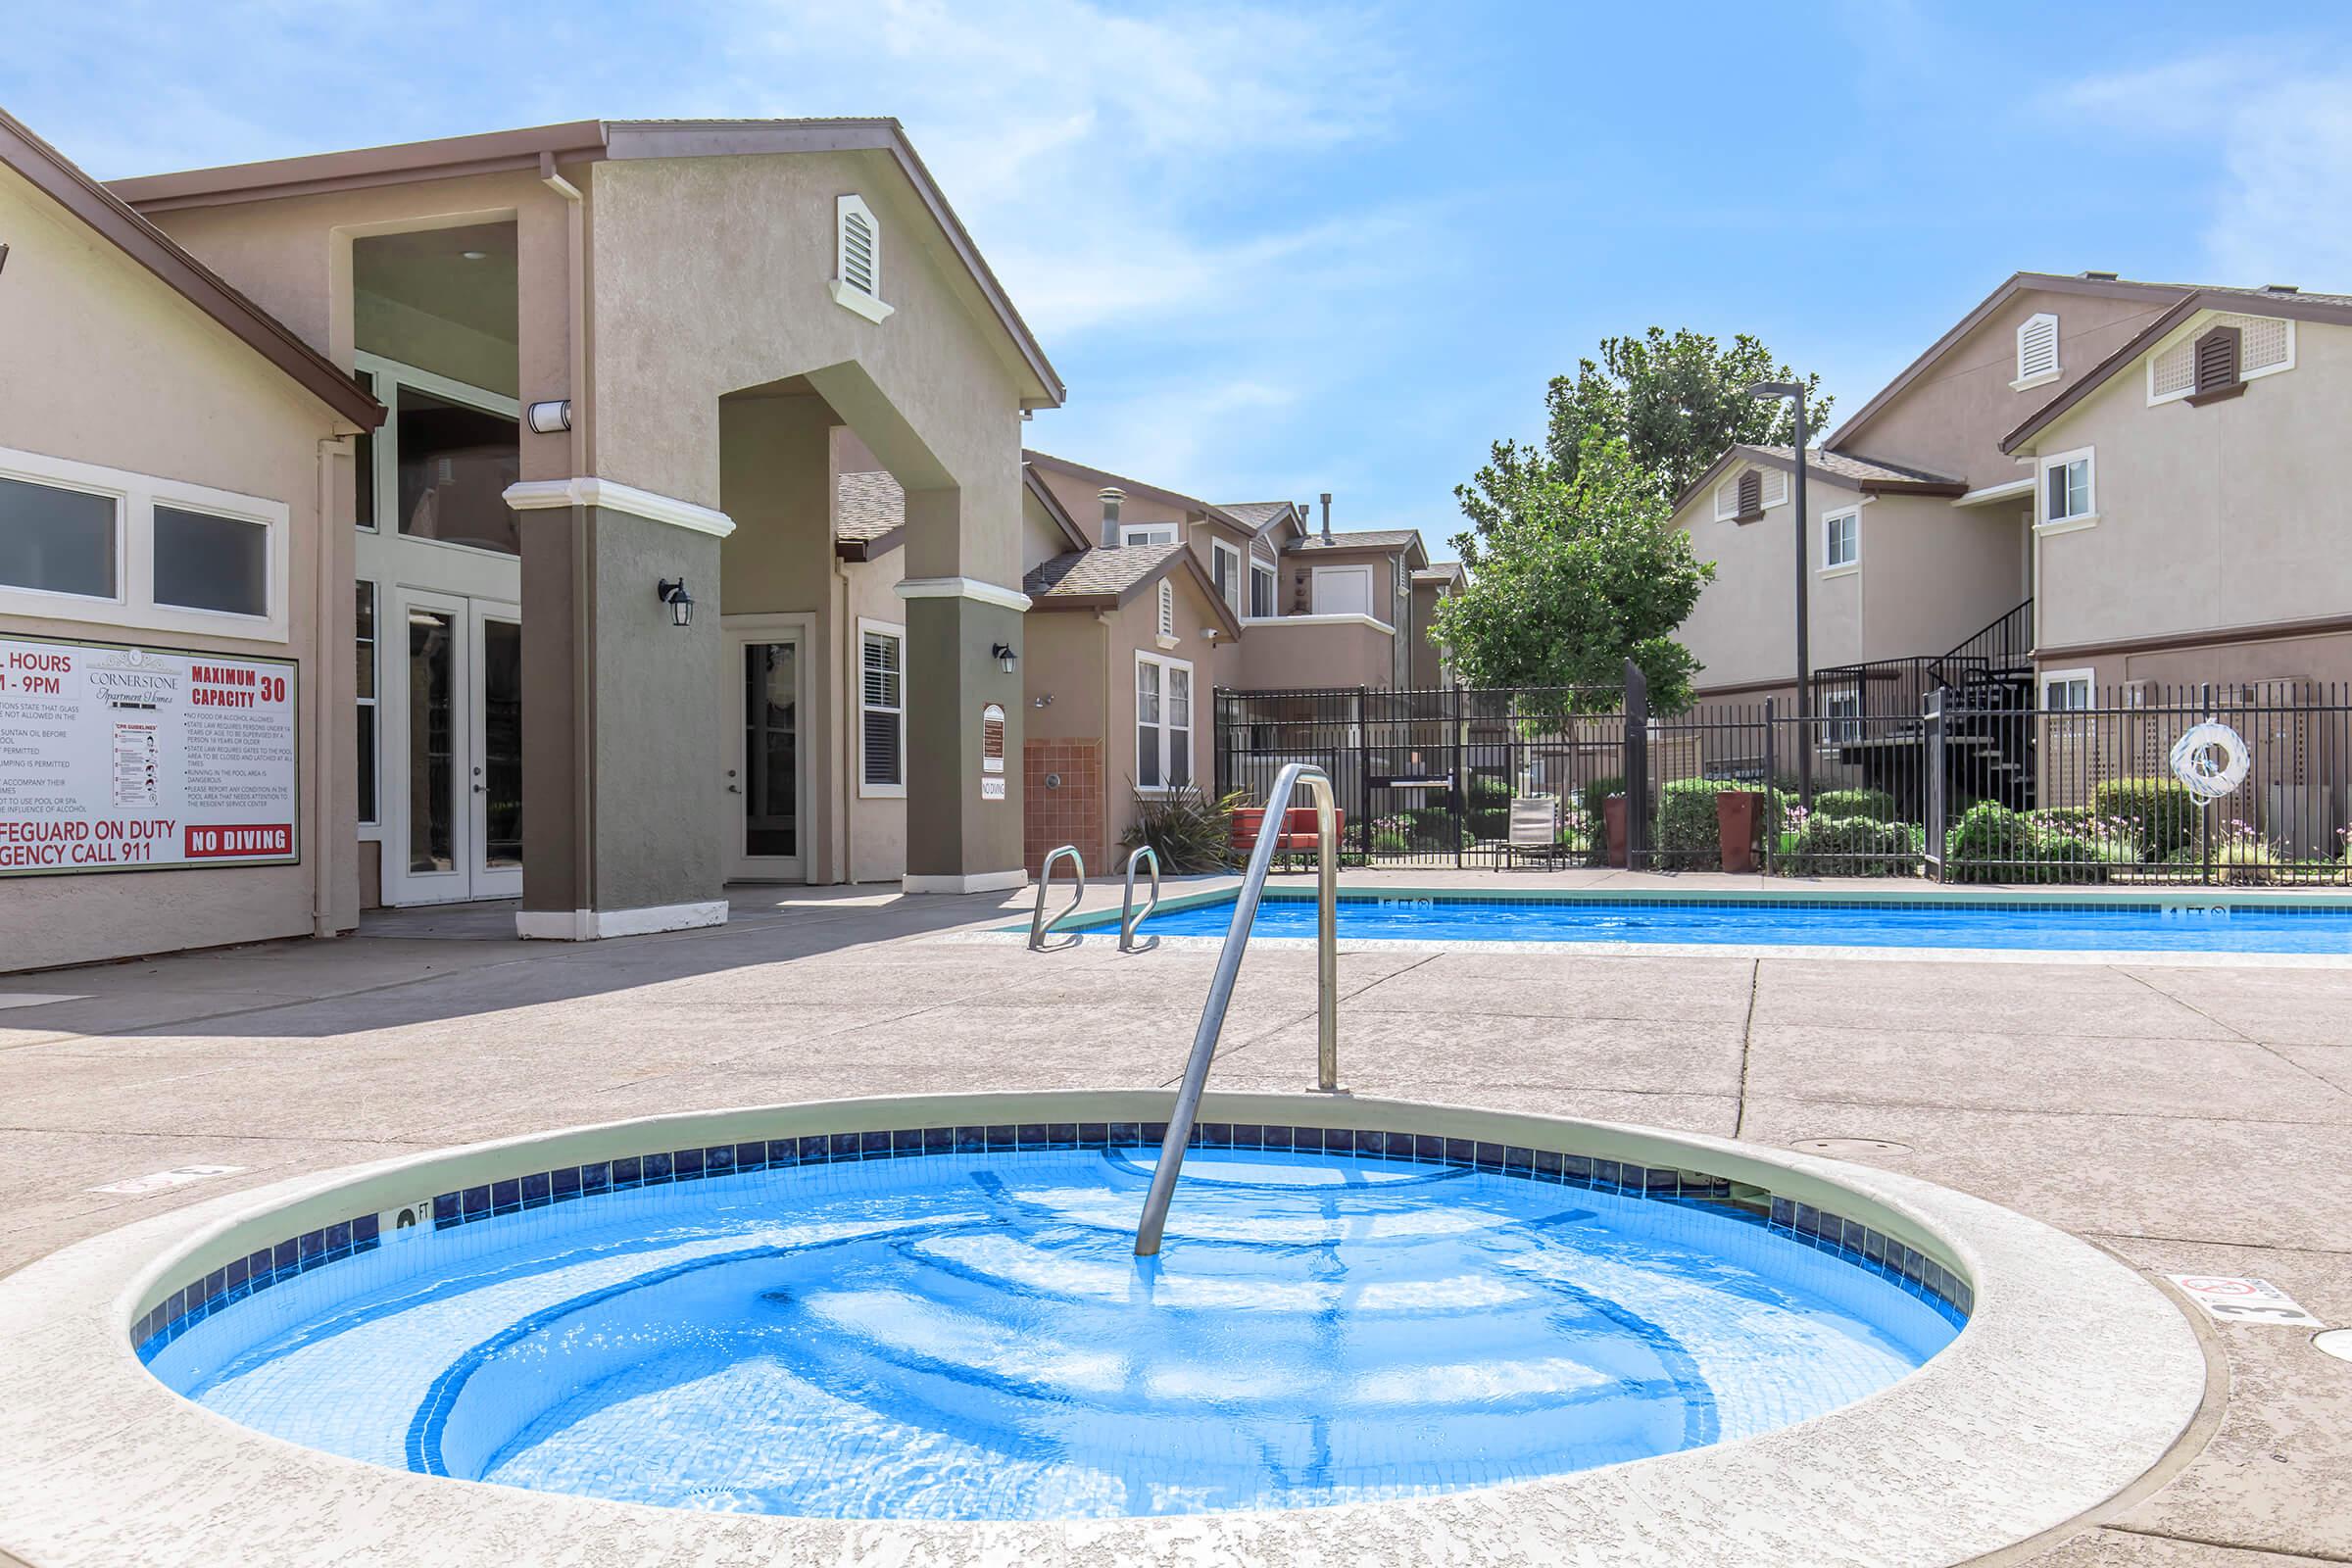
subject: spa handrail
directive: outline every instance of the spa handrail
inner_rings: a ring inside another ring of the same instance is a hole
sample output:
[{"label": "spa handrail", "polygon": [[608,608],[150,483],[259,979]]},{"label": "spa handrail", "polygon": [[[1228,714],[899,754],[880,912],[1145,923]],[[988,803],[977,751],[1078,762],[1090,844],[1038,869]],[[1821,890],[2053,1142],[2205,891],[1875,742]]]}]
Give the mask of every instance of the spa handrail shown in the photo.
[{"label": "spa handrail", "polygon": [[[1037,898],[1028,943],[1029,951],[1051,951],[1044,946],[1050,928],[1073,912],[1084,899],[1086,888],[1086,876],[1083,858],[1074,845],[1063,845],[1051,851],[1042,865],[1038,880]],[[1069,903],[1049,920],[1045,911],[1056,862],[1066,858],[1072,862],[1074,885]],[[1080,939],[1074,932],[1062,948],[1076,944]]]},{"label": "spa handrail", "polygon": [[[1161,893],[1161,874],[1159,858],[1152,846],[1146,844],[1137,847],[1127,859],[1118,947],[1121,953],[1152,951],[1159,944],[1156,934],[1139,946],[1135,940],[1136,929],[1157,909]],[[1138,863],[1148,861],[1151,875],[1151,889],[1148,903],[1139,914],[1134,906]]]},{"label": "spa handrail", "polygon": [[1137,1232],[1135,1256],[1157,1255],[1171,1199],[1274,853],[1285,833],[1292,795],[1302,782],[1313,799],[1316,812],[1318,868],[1318,1091],[1338,1093],[1336,907],[1339,848],[1335,792],[1329,774],[1309,763],[1287,763],[1275,780],[1220,953]]}]

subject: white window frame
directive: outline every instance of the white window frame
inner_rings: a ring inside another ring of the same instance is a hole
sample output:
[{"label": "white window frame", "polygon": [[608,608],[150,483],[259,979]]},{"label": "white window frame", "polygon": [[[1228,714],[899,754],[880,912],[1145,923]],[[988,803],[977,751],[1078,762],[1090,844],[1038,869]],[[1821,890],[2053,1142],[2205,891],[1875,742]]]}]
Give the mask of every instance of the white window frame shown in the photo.
[{"label": "white window frame", "polygon": [[[1250,595],[1249,614],[1243,618],[1274,618],[1280,615],[1280,574],[1277,565],[1252,556],[1250,561]],[[1259,617],[1256,608],[1255,591],[1256,584],[1261,575],[1267,583],[1266,608],[1263,617]]]},{"label": "white window frame", "polygon": [[[355,592],[365,589],[370,601],[370,634],[367,645],[371,675],[371,695],[356,696],[355,707],[372,710],[375,721],[369,730],[373,745],[364,766],[373,786],[375,816],[357,819],[357,837],[362,841],[381,841],[384,811],[383,770],[381,764],[385,709],[382,699],[384,677],[382,648],[386,597],[382,585],[371,577],[355,578]],[[358,647],[355,601],[354,648]]]},{"label": "white window frame", "polygon": [[1181,542],[1181,526],[1170,521],[1122,524],[1120,538],[1122,547],[1142,547],[1164,546]]},{"label": "white window frame", "polygon": [[1238,619],[1242,615],[1247,586],[1248,560],[1241,550],[1222,540],[1212,539],[1212,562],[1226,564],[1226,579],[1223,597]]},{"label": "white window frame", "polygon": [[[882,227],[871,209],[856,193],[845,193],[836,198],[836,270],[828,285],[829,296],[838,305],[876,324],[893,315],[895,308],[881,300],[880,289],[884,267]],[[872,289],[861,289],[850,280],[849,238],[852,221],[861,221],[870,246]]]},{"label": "white window frame", "polygon": [[[2094,448],[2086,447],[2042,456],[2037,460],[2035,471],[2035,501],[2036,532],[2040,534],[2062,533],[2095,525],[2099,520]],[[2079,461],[2086,466],[2086,511],[2054,518],[2049,515],[2048,475],[2051,469],[2068,466]]]},{"label": "white window frame", "polygon": [[[1338,565],[1317,565],[1310,569],[1310,608],[1315,614],[1360,614],[1368,618],[1378,618],[1374,612],[1374,568],[1368,564]],[[1332,579],[1350,574],[1361,574],[1364,580],[1363,606],[1360,611],[1327,611],[1324,607],[1324,584],[1327,578]]]},{"label": "white window frame", "polygon": [[[0,477],[113,498],[116,512],[115,594],[94,596],[0,585],[0,612],[131,629],[235,637],[273,643],[288,642],[291,535],[290,509],[285,503],[154,475],[0,447]],[[261,615],[161,604],[154,592],[154,512],[158,505],[265,526],[265,612]]]},{"label": "white window frame", "polygon": [[[2010,384],[2013,390],[2022,391],[2047,384],[2060,378],[2062,374],[2062,342],[2058,316],[2045,312],[2029,317],[2017,326],[2015,335],[2017,375]],[[2026,368],[2026,342],[2028,332],[2037,324],[2044,321],[2048,323],[2050,338],[2050,362],[2045,368],[2030,372]]]},{"label": "white window frame", "polygon": [[[1137,794],[1149,797],[1168,796],[1181,789],[1196,787],[1199,781],[1194,744],[1198,731],[1198,685],[1192,662],[1137,651],[1136,705],[1134,711],[1135,748],[1129,756],[1139,758],[1145,722],[1142,713],[1142,669],[1147,665],[1158,667],[1160,714],[1156,724],[1160,784],[1148,786],[1139,782],[1136,786]],[[1171,684],[1170,671],[1182,670],[1187,684],[1188,721],[1183,733],[1185,737],[1186,779],[1183,784],[1167,784],[1170,773],[1169,760],[1175,750],[1169,743],[1173,729],[1168,721]]]},{"label": "white window frame", "polygon": [[[1827,513],[1822,516],[1823,544],[1821,576],[1846,575],[1859,569],[1862,507],[1857,505]],[[1849,519],[1852,523],[1852,553],[1842,561],[1833,559],[1836,524]]]},{"label": "white window frame", "polygon": [[374,395],[386,411],[385,420],[372,434],[376,527],[357,530],[407,546],[458,552],[473,558],[519,564],[520,555],[465,543],[411,534],[399,527],[399,410],[398,387],[405,386],[479,412],[516,419],[519,442],[521,407],[517,399],[362,350],[355,354],[355,368],[371,373]]},{"label": "white window frame", "polygon": [[[858,799],[906,799],[909,764],[907,714],[908,696],[906,625],[861,615],[857,621],[858,657],[854,674],[858,711],[857,750],[857,794]],[[865,679],[866,637],[871,632],[895,638],[899,649],[899,705],[895,710],[867,703]],[[865,761],[865,723],[868,712],[896,712],[900,734],[898,782],[894,783],[868,783]]]},{"label": "white window frame", "polygon": [[[2095,670],[2086,667],[2042,671],[2037,679],[2038,706],[2044,713],[2070,713],[2082,711],[2095,704]],[[2052,687],[2067,687],[2081,684],[2084,690],[2085,701],[2080,709],[2073,706],[2053,707],[2049,699]]]},{"label": "white window frame", "polygon": [[2143,370],[2147,406],[2152,407],[2183,400],[2196,393],[2193,372],[2188,384],[2170,392],[2158,393],[2156,382],[2157,360],[2185,344],[2192,347],[2213,325],[2227,318],[2256,318],[2282,321],[2285,328],[2285,357],[2281,362],[2253,369],[2244,368],[2242,352],[2238,379],[2247,382],[2295,368],[2298,352],[2296,321],[2290,318],[2264,317],[2260,312],[2203,311],[2147,354]]},{"label": "white window frame", "polygon": [[1826,752],[1842,745],[1857,744],[1863,739],[1863,701],[1861,692],[1834,692],[1824,698],[1823,724],[1819,749]]}]

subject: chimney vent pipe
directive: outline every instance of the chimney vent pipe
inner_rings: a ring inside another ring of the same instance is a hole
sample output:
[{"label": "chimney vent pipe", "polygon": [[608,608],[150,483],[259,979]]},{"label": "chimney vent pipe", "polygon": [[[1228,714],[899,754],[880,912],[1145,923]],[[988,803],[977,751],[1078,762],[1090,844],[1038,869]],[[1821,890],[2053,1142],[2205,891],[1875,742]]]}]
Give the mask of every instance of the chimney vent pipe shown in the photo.
[{"label": "chimney vent pipe", "polygon": [[1102,511],[1102,547],[1114,549],[1121,545],[1120,510],[1124,497],[1123,489],[1113,486],[1102,488],[1099,493]]},{"label": "chimney vent pipe", "polygon": [[1321,531],[1323,540],[1328,544],[1332,535],[1331,517],[1333,497],[1331,492],[1320,493],[1321,516]]}]

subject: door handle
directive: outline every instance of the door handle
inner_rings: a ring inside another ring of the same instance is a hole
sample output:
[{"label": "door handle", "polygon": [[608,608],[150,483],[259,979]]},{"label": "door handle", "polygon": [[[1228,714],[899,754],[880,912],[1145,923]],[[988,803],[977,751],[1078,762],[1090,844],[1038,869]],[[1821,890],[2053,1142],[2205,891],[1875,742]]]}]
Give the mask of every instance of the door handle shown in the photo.
[{"label": "door handle", "polygon": [[728,793],[732,793],[739,794],[743,793],[741,786],[736,784],[728,784],[725,788]]}]

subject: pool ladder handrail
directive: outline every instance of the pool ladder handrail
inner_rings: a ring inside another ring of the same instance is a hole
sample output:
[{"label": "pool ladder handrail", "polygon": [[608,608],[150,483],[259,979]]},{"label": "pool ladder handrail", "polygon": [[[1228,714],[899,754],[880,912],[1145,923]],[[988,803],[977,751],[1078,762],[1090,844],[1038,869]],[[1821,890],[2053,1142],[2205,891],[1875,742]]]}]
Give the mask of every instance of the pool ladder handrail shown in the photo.
[{"label": "pool ladder handrail", "polygon": [[[1137,846],[1127,859],[1118,947],[1123,954],[1154,951],[1160,941],[1156,934],[1140,944],[1135,941],[1135,932],[1158,907],[1161,892],[1161,869],[1158,856],[1151,844]],[[1138,863],[1149,861],[1151,880],[1149,902],[1139,913],[1134,906]]]},{"label": "pool ladder handrail", "polygon": [[1139,1258],[1158,1255],[1168,1205],[1177,1182],[1199,1105],[1278,842],[1284,838],[1291,799],[1298,785],[1304,784],[1314,802],[1317,825],[1318,888],[1318,1092],[1338,1093],[1336,911],[1339,858],[1336,796],[1329,774],[1312,764],[1294,762],[1281,769],[1268,796],[1260,829],[1239,891],[1138,1227],[1134,1252]]},{"label": "pool ladder handrail", "polygon": [[[1055,951],[1077,945],[1082,939],[1076,932],[1069,933],[1068,940],[1049,949],[1045,944],[1050,930],[1077,909],[1085,895],[1087,885],[1083,857],[1075,846],[1065,844],[1051,851],[1044,860],[1038,879],[1036,904],[1027,945],[1031,952]],[[1074,885],[1069,902],[1049,920],[1046,907],[1056,862],[1066,858],[1072,862]]]}]

